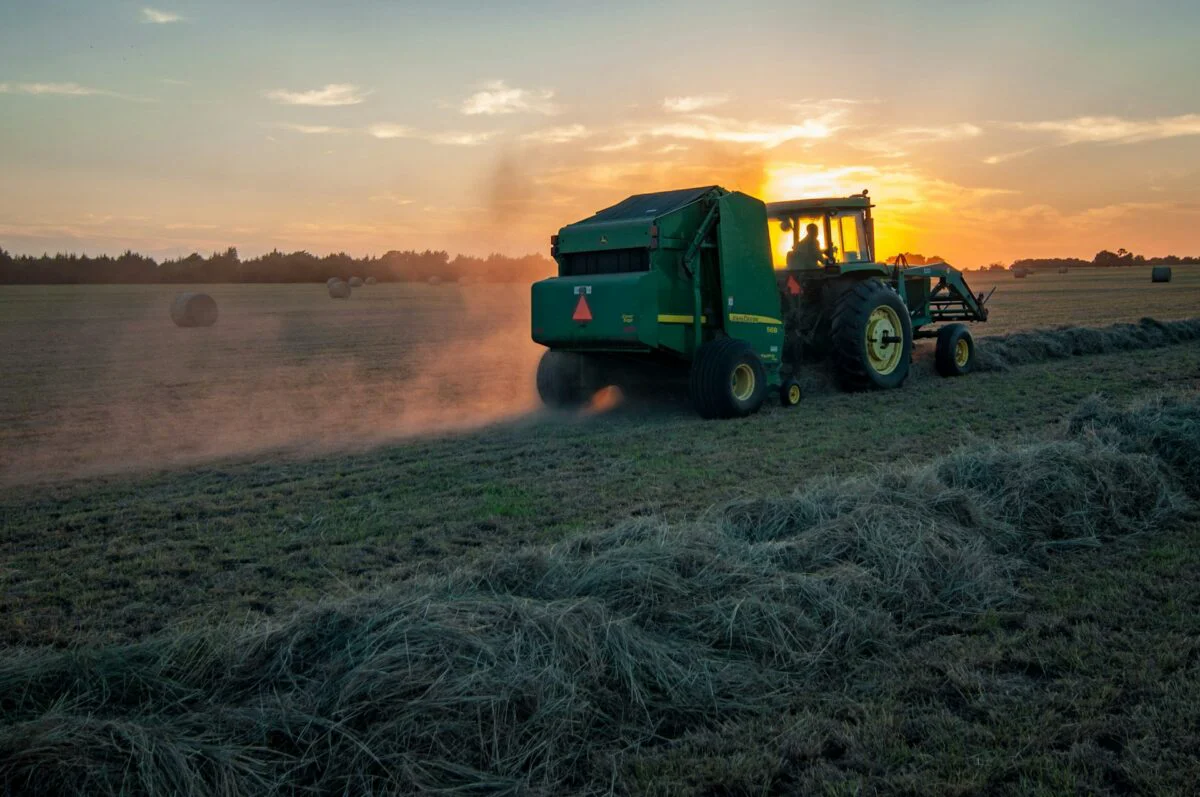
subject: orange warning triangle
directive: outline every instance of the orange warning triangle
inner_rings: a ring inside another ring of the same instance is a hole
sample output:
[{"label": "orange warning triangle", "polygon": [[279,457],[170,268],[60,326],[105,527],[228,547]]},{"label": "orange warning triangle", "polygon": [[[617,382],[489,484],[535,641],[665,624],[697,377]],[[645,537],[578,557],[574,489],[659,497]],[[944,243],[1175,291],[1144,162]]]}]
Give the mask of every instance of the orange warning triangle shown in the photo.
[{"label": "orange warning triangle", "polygon": [[585,322],[594,320],[584,294],[580,294],[579,299],[572,318],[576,321],[581,322]]},{"label": "orange warning triangle", "polygon": [[787,281],[787,288],[789,293],[794,296],[799,295],[801,291],[800,286],[793,276],[789,275]]}]

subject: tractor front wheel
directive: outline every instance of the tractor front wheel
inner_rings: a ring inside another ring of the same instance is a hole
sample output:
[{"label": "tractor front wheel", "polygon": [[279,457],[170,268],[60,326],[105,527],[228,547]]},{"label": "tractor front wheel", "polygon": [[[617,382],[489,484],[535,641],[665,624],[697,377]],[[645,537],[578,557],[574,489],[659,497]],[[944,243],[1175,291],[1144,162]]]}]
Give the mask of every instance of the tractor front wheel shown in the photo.
[{"label": "tractor front wheel", "polygon": [[968,328],[962,324],[955,323],[947,325],[938,330],[935,354],[935,364],[937,372],[944,377],[967,375],[972,369],[975,361],[975,349],[972,336]]},{"label": "tractor front wheel", "polygon": [[854,391],[900,387],[908,375],[913,343],[910,313],[896,292],[878,279],[865,279],[838,297],[831,320],[831,358],[837,379],[843,390]]},{"label": "tractor front wheel", "polygon": [[702,344],[696,353],[691,368],[689,391],[691,402],[700,416],[706,419],[744,417],[757,411],[762,405],[768,388],[766,371],[760,359],[744,341],[728,338],[721,338]]},{"label": "tractor front wheel", "polygon": [[545,405],[552,408],[564,409],[577,407],[589,398],[584,383],[584,358],[578,353],[549,350],[545,352],[539,362],[536,375],[536,384],[539,395]]}]

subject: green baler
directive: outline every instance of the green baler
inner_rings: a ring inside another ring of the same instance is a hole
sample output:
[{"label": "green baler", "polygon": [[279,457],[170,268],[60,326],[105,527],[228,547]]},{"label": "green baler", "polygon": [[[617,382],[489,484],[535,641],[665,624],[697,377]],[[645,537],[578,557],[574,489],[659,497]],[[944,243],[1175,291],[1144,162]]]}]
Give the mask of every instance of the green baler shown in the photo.
[{"label": "green baler", "polygon": [[[615,383],[627,391],[676,376],[686,378],[692,403],[703,417],[736,417],[755,412],[773,389],[789,407],[801,399],[794,376],[803,358],[827,352],[846,389],[897,386],[907,373],[913,335],[925,325],[945,320],[986,320],[983,300],[971,295],[958,271],[942,264],[910,270],[871,262],[873,234],[869,202],[864,195],[841,200],[807,200],[769,205],[745,194],[712,186],[633,196],[582,221],[563,227],[551,242],[559,276],[532,285],[532,338],[549,348],[538,367],[537,384],[542,399],[550,406],[571,406],[587,401],[596,390]],[[946,344],[959,373],[969,370],[974,345],[964,327],[956,323],[952,335],[939,334],[939,370]],[[773,262],[769,220],[794,233],[794,252],[807,251],[809,259],[789,256],[787,267],[777,271]],[[820,246],[799,237],[799,225],[816,218],[825,226]],[[853,242],[854,252],[842,253]]]}]

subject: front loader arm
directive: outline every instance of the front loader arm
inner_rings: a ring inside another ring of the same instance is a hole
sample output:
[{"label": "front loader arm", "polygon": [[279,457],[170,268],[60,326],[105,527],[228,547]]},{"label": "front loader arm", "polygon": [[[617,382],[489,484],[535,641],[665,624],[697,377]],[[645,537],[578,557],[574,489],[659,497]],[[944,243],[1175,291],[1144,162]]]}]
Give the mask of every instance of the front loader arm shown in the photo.
[{"label": "front loader arm", "polygon": [[962,272],[944,262],[930,265],[905,268],[902,272],[905,277],[925,277],[936,281],[928,297],[928,311],[932,322],[959,321],[971,321],[986,322],[988,315],[986,304],[991,295],[974,294],[969,287]]}]

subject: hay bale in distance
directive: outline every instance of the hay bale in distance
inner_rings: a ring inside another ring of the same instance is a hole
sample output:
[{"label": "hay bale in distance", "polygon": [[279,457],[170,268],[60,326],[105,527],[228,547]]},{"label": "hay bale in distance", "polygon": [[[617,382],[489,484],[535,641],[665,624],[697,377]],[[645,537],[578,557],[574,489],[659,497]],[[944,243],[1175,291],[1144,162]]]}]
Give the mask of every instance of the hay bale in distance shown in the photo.
[{"label": "hay bale in distance", "polygon": [[327,287],[331,287],[334,283],[343,281],[340,277],[330,277],[326,283]]},{"label": "hay bale in distance", "polygon": [[195,292],[185,292],[176,296],[170,309],[171,317],[176,326],[183,327],[206,327],[214,325],[218,316],[218,308],[214,299],[207,294]]},{"label": "hay bale in distance", "polygon": [[353,276],[348,279],[348,285],[352,288],[363,287],[363,280],[359,277]]},{"label": "hay bale in distance", "polygon": [[1067,267],[1061,267],[1058,269],[1058,273],[1063,274],[1065,274],[1069,272],[1069,268]]},{"label": "hay bale in distance", "polygon": [[1026,269],[1014,269],[1013,274],[1014,278],[1021,279],[1026,278],[1030,272]]},{"label": "hay bale in distance", "polygon": [[371,275],[364,280],[364,284],[369,286],[377,284],[377,279]]},{"label": "hay bale in distance", "polygon": [[1172,278],[1172,269],[1168,266],[1154,266],[1152,269],[1152,282],[1157,283],[1163,283],[1170,282]]},{"label": "hay bale in distance", "polygon": [[346,299],[350,297],[351,293],[351,286],[345,282],[339,280],[328,286],[329,297],[336,299]]},{"label": "hay bale in distance", "polygon": [[437,275],[433,275],[428,278],[428,284],[432,285],[436,285],[442,283],[442,278]]}]

